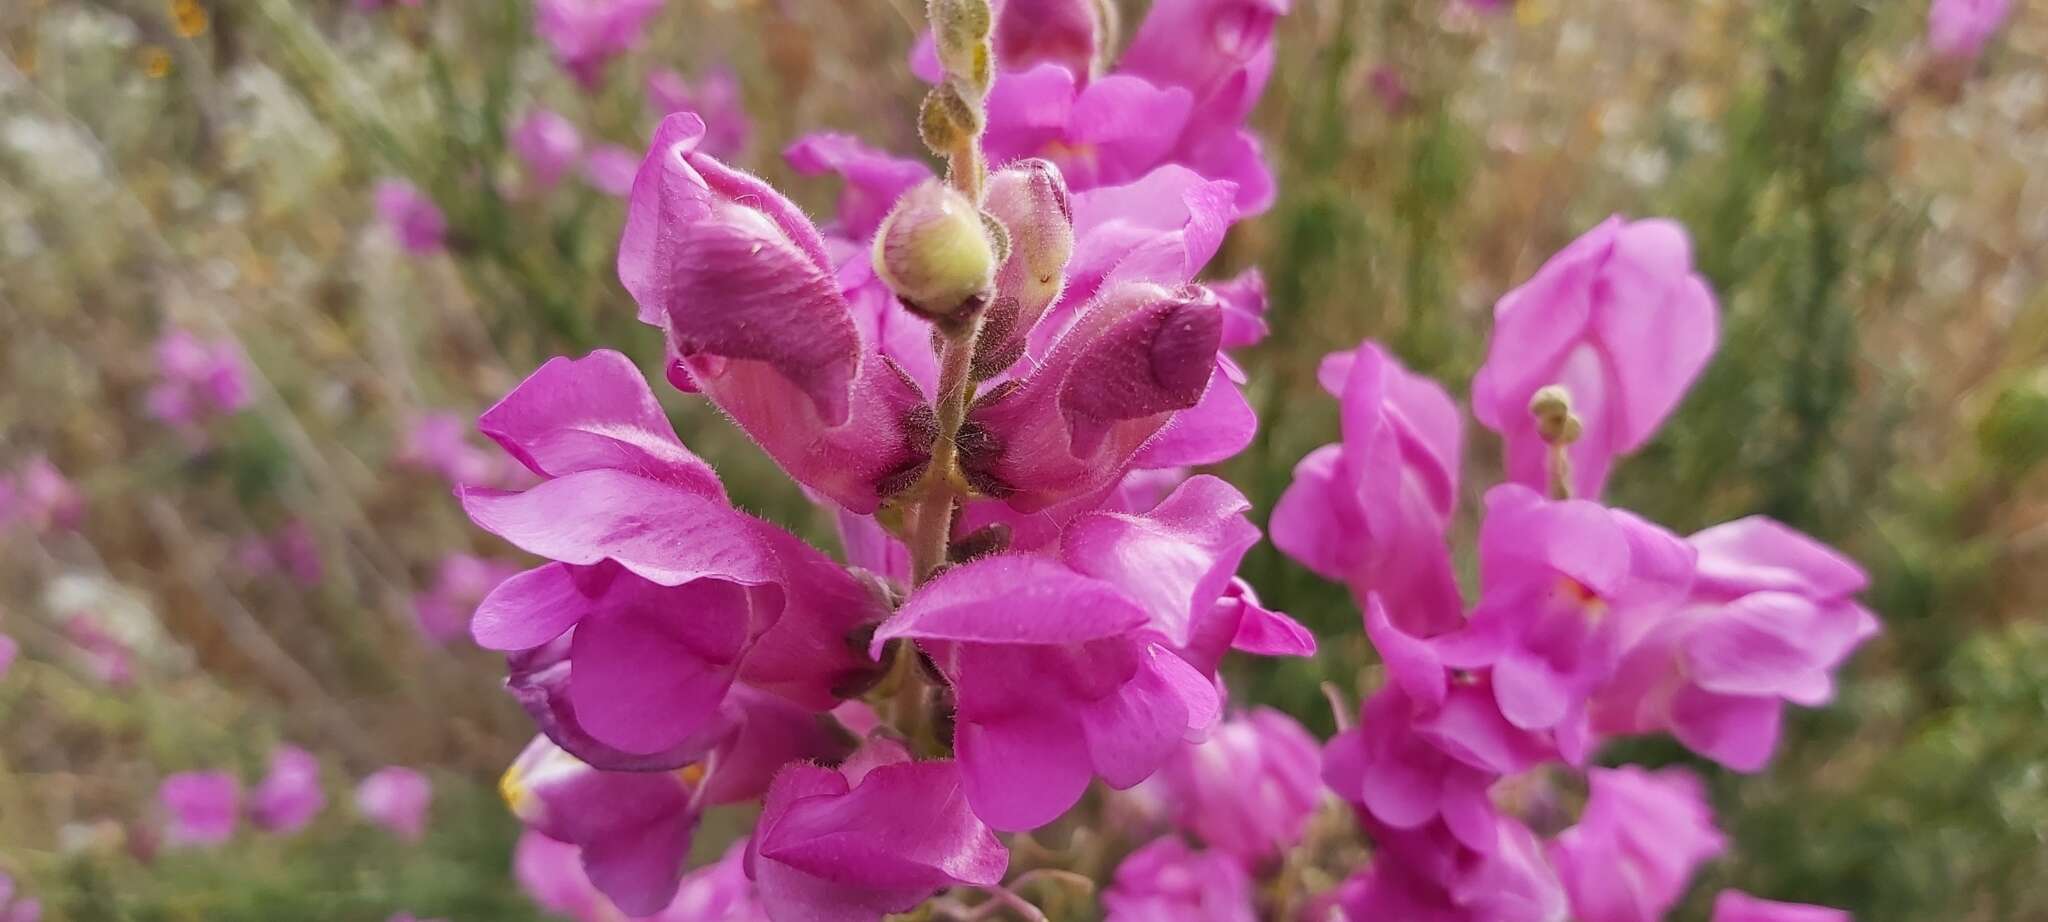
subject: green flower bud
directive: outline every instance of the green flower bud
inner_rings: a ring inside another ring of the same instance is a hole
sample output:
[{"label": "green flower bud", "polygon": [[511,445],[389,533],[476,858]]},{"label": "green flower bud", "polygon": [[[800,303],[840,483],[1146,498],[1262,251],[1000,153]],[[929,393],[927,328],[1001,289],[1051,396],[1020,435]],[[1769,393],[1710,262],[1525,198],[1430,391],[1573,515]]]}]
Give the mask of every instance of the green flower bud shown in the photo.
[{"label": "green flower bud", "polygon": [[876,272],[910,308],[935,319],[968,312],[985,303],[997,262],[996,246],[991,240],[981,212],[963,194],[936,180],[927,180],[901,197],[876,234],[873,261]]}]

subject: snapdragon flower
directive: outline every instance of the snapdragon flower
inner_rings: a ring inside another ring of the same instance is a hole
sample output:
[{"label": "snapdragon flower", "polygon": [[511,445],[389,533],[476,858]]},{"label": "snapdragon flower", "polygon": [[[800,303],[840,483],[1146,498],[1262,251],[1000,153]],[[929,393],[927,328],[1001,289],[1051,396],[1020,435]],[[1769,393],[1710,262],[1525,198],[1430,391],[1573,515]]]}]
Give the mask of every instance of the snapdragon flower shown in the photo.
[{"label": "snapdragon flower", "polygon": [[159,787],[158,801],[166,817],[165,840],[174,845],[214,846],[232,838],[239,820],[241,795],[240,782],[232,774],[216,771],[179,773],[166,778]]},{"label": "snapdragon flower", "polygon": [[432,794],[431,784],[425,776],[414,770],[399,766],[388,766],[377,771],[362,780],[356,788],[354,800],[357,811],[364,818],[408,842],[417,842],[424,836]]},{"label": "snapdragon flower", "polygon": [[314,755],[296,746],[284,745],[273,751],[269,772],[251,793],[249,807],[253,820],[259,827],[272,832],[290,834],[302,829],[324,809],[326,800],[320,777],[320,764]]}]

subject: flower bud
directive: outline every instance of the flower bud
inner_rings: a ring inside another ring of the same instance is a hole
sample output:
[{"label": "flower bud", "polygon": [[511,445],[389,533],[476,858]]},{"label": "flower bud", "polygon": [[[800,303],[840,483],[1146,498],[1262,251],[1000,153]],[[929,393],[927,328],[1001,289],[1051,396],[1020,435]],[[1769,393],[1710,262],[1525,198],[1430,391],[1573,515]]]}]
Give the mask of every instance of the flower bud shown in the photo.
[{"label": "flower bud", "polygon": [[949,156],[973,143],[982,134],[985,119],[978,103],[969,103],[950,82],[936,87],[928,93],[920,109],[919,124],[920,137],[929,149],[940,156]]},{"label": "flower bud", "polygon": [[1045,160],[1031,159],[1015,162],[990,176],[986,206],[990,215],[1007,229],[1011,252],[1002,262],[995,279],[996,296],[977,345],[973,372],[976,380],[988,380],[1009,367],[1022,355],[1028,334],[1064,288],[1066,269],[1074,248],[1072,208],[1066,185],[1057,167]]},{"label": "flower bud", "polygon": [[980,93],[985,93],[990,85],[991,57],[990,37],[994,18],[988,0],[930,0],[928,11],[936,50],[942,64],[949,75],[965,79]]},{"label": "flower bud", "polygon": [[996,251],[981,214],[966,197],[939,181],[930,180],[904,194],[877,233],[873,257],[875,271],[908,306],[927,317],[945,317],[973,307],[986,298],[996,264]]},{"label": "flower bud", "polygon": [[1576,441],[1582,433],[1582,422],[1573,414],[1568,390],[1558,385],[1549,385],[1538,390],[1532,397],[1529,408],[1530,412],[1536,419],[1538,433],[1545,443],[1555,446],[1568,445]]}]

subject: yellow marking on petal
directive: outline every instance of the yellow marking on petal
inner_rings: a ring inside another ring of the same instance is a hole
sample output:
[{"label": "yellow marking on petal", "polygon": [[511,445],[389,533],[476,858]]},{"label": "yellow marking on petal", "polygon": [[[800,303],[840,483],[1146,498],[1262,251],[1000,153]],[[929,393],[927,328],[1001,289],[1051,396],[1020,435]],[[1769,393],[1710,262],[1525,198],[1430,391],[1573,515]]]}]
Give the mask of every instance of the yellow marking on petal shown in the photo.
[{"label": "yellow marking on petal", "polygon": [[517,766],[511,767],[502,775],[498,785],[500,796],[513,814],[518,815],[523,813],[523,809],[532,799],[531,790],[524,783]]}]

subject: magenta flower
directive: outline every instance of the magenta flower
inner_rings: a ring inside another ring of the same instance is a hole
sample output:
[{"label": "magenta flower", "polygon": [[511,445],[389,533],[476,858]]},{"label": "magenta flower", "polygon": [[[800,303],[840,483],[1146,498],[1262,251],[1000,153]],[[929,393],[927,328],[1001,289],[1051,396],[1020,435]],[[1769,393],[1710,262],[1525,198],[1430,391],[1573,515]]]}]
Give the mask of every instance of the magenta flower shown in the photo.
[{"label": "magenta flower", "polygon": [[1955,60],[1971,61],[1977,58],[2011,13],[2011,0],[1933,0],[1929,7],[1927,23],[1927,39],[1929,47],[1939,56]]},{"label": "magenta flower", "polygon": [[[784,159],[797,173],[809,176],[836,173],[846,181],[837,203],[838,225],[832,228],[833,234],[864,244],[904,192],[931,177],[930,171],[921,161],[895,156],[872,148],[853,136],[835,133],[818,133],[804,136],[784,151]],[[858,264],[870,264],[863,249]]]},{"label": "magenta flower", "polygon": [[647,24],[662,8],[664,0],[537,0],[534,17],[536,32],[550,47],[558,63],[586,89],[594,91],[602,82],[605,69],[613,58],[630,50],[640,42]]},{"label": "magenta flower", "polygon": [[560,114],[544,108],[531,111],[518,122],[510,135],[510,147],[524,164],[532,190],[543,193],[552,188],[583,156],[583,140],[576,126]]},{"label": "magenta flower", "polygon": [[40,533],[77,529],[82,523],[84,515],[84,499],[75,486],[44,455],[35,455],[26,460],[12,477],[0,476],[0,528],[17,521],[31,532]]},{"label": "magenta flower", "polygon": [[700,812],[693,788],[678,772],[607,772],[594,769],[540,736],[512,764],[500,784],[508,803],[523,823],[548,838],[575,846],[590,882],[620,909],[633,916],[651,915],[668,905],[679,883]]},{"label": "magenta flower", "polygon": [[624,146],[606,144],[592,148],[582,162],[582,176],[592,187],[607,195],[625,199],[629,194],[640,163],[640,156]]},{"label": "magenta flower", "polygon": [[1713,909],[1712,922],[1854,922],[1849,913],[1838,909],[1808,904],[1798,904],[1763,900],[1735,890],[1724,890],[1716,898]]},{"label": "magenta flower", "polygon": [[1317,741],[1293,719],[1278,711],[1262,708],[1218,724],[1206,741],[1185,746],[1146,783],[1171,809],[1177,825],[1199,838],[1206,846],[1252,867],[1275,860],[1300,841],[1307,824],[1322,802],[1321,753]]},{"label": "magenta flower", "polygon": [[356,809],[365,819],[388,830],[405,841],[416,842],[424,836],[432,794],[431,784],[425,776],[414,770],[397,766],[390,766],[374,772],[359,784],[355,793]]},{"label": "magenta flower", "polygon": [[4,678],[19,654],[19,645],[10,635],[0,634],[0,678]]},{"label": "magenta flower", "polygon": [[320,782],[320,766],[316,757],[299,747],[284,745],[273,751],[269,773],[251,793],[250,806],[253,821],[260,827],[273,832],[288,834],[296,832],[311,822],[325,806],[326,798]]},{"label": "magenta flower", "polygon": [[159,804],[166,815],[165,840],[171,844],[209,846],[222,844],[233,836],[239,818],[241,790],[239,781],[227,772],[186,772],[169,776],[161,784],[158,793]]},{"label": "magenta flower", "polygon": [[1439,651],[1447,664],[1466,669],[1488,666],[1501,715],[1522,730],[1553,733],[1564,756],[1575,765],[1583,762],[1590,743],[1587,700],[1616,674],[1627,636],[1662,607],[1682,598],[1692,583],[1698,553],[1681,539],[1633,515],[1582,500],[1551,501],[1518,484],[1504,484],[1488,492],[1479,550],[1483,594],[1465,631]]},{"label": "magenta flower", "polygon": [[205,445],[205,423],[240,412],[253,401],[247,384],[248,368],[239,344],[228,338],[207,344],[185,330],[171,329],[158,340],[155,349],[158,377],[145,396],[145,407],[151,416],[175,429],[195,448]]},{"label": "magenta flower", "polygon": [[664,69],[651,72],[646,79],[648,103],[661,116],[684,112],[694,112],[706,121],[707,133],[700,147],[706,154],[723,159],[735,158],[744,151],[751,132],[751,121],[746,111],[741,84],[736,74],[728,67],[714,67],[705,69],[694,83],[676,71]]},{"label": "magenta flower", "polygon": [[1699,578],[1686,599],[1630,647],[1615,680],[1594,702],[1596,729],[1606,733],[1637,733],[1667,730],[1695,751],[1739,771],[1756,772],[1768,761],[1778,737],[1784,702],[1817,708],[1833,699],[1832,672],[1880,628],[1875,616],[1852,600],[1868,583],[1861,568],[1820,543],[1768,518],[1752,517],[1710,528],[1688,539],[1699,555]]},{"label": "magenta flower", "polygon": [[453,553],[443,558],[427,591],[414,596],[413,603],[417,624],[425,637],[435,645],[443,645],[454,638],[468,633],[470,616],[490,591],[519,571],[514,566],[464,553]]},{"label": "magenta flower", "polygon": [[883,359],[863,360],[863,344],[819,232],[793,204],[766,184],[698,152],[705,125],[691,114],[666,118],[635,182],[619,259],[619,276],[640,306],[640,320],[665,329],[673,358],[670,380],[708,396],[798,481],[856,512],[872,512],[883,498],[907,486],[928,460],[932,430],[919,386]]},{"label": "magenta flower", "polygon": [[734,842],[718,861],[685,875],[670,906],[656,918],[664,922],[768,922],[768,917],[746,869],[746,859],[750,846],[749,839],[743,838]]},{"label": "magenta flower", "polygon": [[0,871],[0,922],[40,922],[42,915],[42,908],[39,900],[23,896],[18,893],[16,883],[12,877]]},{"label": "magenta flower", "polygon": [[[555,561],[502,582],[479,608],[471,629],[479,645],[546,661],[515,663],[515,691],[525,684],[543,710],[570,718],[549,731],[561,744],[603,768],[619,768],[612,756],[675,753],[682,764],[709,750],[723,730],[721,714],[736,684],[757,688],[822,711],[837,702],[833,693],[875,670],[846,639],[849,632],[886,614],[868,588],[790,534],[731,508],[712,470],[679,443],[637,370],[619,353],[596,352],[581,360],[553,359],[480,419],[483,430],[546,481],[522,493],[463,490],[461,500],[475,523],[531,553]],[[614,753],[601,755],[578,740],[585,734]],[[560,683],[541,680],[542,666],[562,672]],[[687,621],[666,616],[679,607],[698,613]],[[540,652],[565,639],[567,651]]]},{"label": "magenta flower", "polygon": [[1454,629],[1463,622],[1463,603],[1445,537],[1456,500],[1461,454],[1462,421],[1455,405],[1440,386],[1403,368],[1369,340],[1352,352],[1331,354],[1318,371],[1324,388],[1340,399],[1342,443],[1318,448],[1296,466],[1293,482],[1274,507],[1271,526],[1275,545],[1318,575],[1347,584],[1358,599],[1377,592],[1400,624],[1413,633],[1429,635]]},{"label": "magenta flower", "polygon": [[114,687],[125,687],[134,681],[133,656],[127,644],[106,630],[97,618],[82,613],[71,616],[65,622],[61,631],[80,653],[88,671],[101,683]]},{"label": "magenta flower", "polygon": [[1605,221],[1552,257],[1530,280],[1498,300],[1488,358],[1472,382],[1472,409],[1479,422],[1504,437],[1508,480],[1542,490],[1550,481],[1549,449],[1540,436],[1530,410],[1531,398],[1544,386],[1563,386],[1584,432],[1566,451],[1574,496],[1597,500],[1615,459],[1642,447],[1675,407],[1715,349],[1719,326],[1714,296],[1692,267],[1689,239],[1680,225],[1660,219],[1627,222],[1617,216]]},{"label": "magenta flower", "polygon": [[[619,917],[618,910],[591,882],[583,867],[578,848],[530,830],[522,835],[514,849],[514,877],[538,906],[577,922],[615,922]],[[735,842],[720,860],[683,876],[672,901],[659,912],[642,918],[664,922],[768,922],[745,870],[746,838]]]},{"label": "magenta flower", "polygon": [[1590,770],[1590,794],[1580,823],[1560,834],[1550,847],[1550,857],[1569,895],[1573,918],[1582,922],[1657,922],[1679,900],[1699,865],[1724,851],[1726,841],[1714,826],[1702,784],[1691,773],[1675,768],[1654,772],[1632,767]]},{"label": "magenta flower", "polygon": [[406,432],[396,461],[411,468],[436,473],[451,484],[508,487],[521,479],[514,465],[470,442],[471,424],[460,414],[447,411],[430,411],[415,417]]},{"label": "magenta flower", "polygon": [[1003,0],[994,35],[995,60],[1010,70],[1025,70],[1041,63],[1056,64],[1084,81],[1094,75],[1109,26],[1102,21],[1103,10],[1092,0]]},{"label": "magenta flower", "polygon": [[377,184],[374,195],[376,210],[382,222],[405,251],[414,255],[427,255],[444,248],[448,224],[440,208],[415,185],[403,179],[384,179]]},{"label": "magenta flower", "polygon": [[1112,885],[1101,895],[1108,922],[1254,922],[1258,917],[1253,907],[1252,882],[1233,856],[1218,852],[1195,852],[1179,839],[1170,836],[1157,839],[1127,856],[1117,868]]},{"label": "magenta flower", "polygon": [[991,887],[999,883],[1008,864],[1008,852],[968,806],[959,771],[952,761],[913,761],[899,744],[873,739],[835,770],[797,761],[782,768],[769,788],[747,863],[770,919],[880,920],[885,914],[912,910],[940,889],[958,885]]}]

